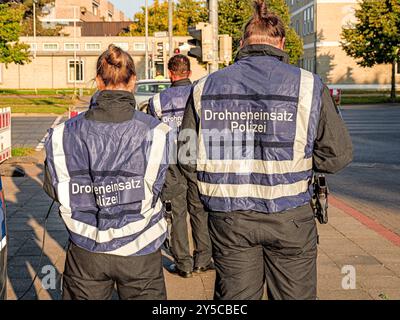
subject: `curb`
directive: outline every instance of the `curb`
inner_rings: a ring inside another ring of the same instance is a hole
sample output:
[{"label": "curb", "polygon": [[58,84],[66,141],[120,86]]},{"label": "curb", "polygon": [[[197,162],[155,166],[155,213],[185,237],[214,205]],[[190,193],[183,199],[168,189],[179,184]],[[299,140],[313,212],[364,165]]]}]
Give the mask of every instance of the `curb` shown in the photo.
[{"label": "curb", "polygon": [[345,202],[331,195],[330,203],[336,208],[351,216],[364,225],[395,245],[400,247],[400,235],[399,235],[388,229],[382,225],[354,208],[350,206]]}]

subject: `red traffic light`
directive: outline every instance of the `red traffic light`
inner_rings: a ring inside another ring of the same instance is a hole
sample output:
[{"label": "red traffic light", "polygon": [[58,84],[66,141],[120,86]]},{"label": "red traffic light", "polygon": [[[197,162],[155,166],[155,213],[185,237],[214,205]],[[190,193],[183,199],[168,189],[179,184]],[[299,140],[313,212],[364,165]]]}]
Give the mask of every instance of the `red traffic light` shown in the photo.
[{"label": "red traffic light", "polygon": [[181,53],[180,49],[179,48],[175,48],[174,50],[174,54],[176,55]]}]

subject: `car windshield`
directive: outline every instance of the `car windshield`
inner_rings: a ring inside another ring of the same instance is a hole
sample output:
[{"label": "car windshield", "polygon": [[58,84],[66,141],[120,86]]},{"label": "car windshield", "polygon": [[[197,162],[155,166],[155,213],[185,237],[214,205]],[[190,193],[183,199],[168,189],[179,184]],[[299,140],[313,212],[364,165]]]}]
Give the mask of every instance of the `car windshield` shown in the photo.
[{"label": "car windshield", "polygon": [[160,92],[168,88],[169,88],[170,84],[168,83],[141,83],[143,84],[138,84],[136,88],[136,93],[139,94],[155,94]]}]

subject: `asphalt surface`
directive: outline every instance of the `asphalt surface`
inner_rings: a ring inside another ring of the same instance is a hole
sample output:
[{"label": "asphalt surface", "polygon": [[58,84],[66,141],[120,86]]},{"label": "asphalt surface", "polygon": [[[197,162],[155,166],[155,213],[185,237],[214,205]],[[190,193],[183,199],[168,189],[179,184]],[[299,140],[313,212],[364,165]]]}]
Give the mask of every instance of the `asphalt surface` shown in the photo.
[{"label": "asphalt surface", "polygon": [[338,174],[329,177],[330,189],[336,194],[345,198],[356,207],[362,207],[364,212],[394,231],[400,233],[400,130],[400,105],[387,106],[365,106],[343,107],[342,114],[352,138],[354,150],[354,159],[352,164]]},{"label": "asphalt surface", "polygon": [[[20,116],[16,117],[12,117],[11,121],[12,125],[12,147],[37,147],[38,145],[45,135],[47,131],[58,117],[59,116],[39,116],[41,117],[34,116],[30,117],[26,116]],[[62,121],[67,120],[64,117]]]}]

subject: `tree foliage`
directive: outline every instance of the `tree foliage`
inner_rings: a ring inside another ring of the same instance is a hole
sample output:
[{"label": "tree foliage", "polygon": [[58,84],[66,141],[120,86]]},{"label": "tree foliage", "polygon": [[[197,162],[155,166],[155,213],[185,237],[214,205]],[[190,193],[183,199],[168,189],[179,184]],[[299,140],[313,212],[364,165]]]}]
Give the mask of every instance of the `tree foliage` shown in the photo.
[{"label": "tree foliage", "polygon": [[0,4],[0,62],[7,64],[11,63],[22,64],[29,62],[29,54],[28,50],[29,46],[19,42],[19,38],[21,31],[21,24],[24,14],[24,7],[21,5],[13,3],[7,4]]},{"label": "tree foliage", "polygon": [[[227,0],[219,0],[219,32],[222,34],[230,34],[233,38],[233,51],[236,52],[239,48],[244,26],[251,17],[253,13],[252,0],[239,0],[235,1]],[[268,5],[269,9],[279,15],[285,23],[286,29],[286,51],[289,55],[291,63],[296,64],[303,53],[303,44],[301,39],[290,25],[290,16],[288,7],[284,0],[266,0]]]},{"label": "tree foliage", "polygon": [[[38,0],[36,7],[36,32],[37,36],[58,36],[62,28],[61,26],[55,26],[48,28],[44,28],[38,17],[44,16],[42,11],[45,6],[55,1],[53,0]],[[32,36],[34,32],[33,31],[33,0],[21,0],[25,8],[25,11],[22,24],[22,35]]]},{"label": "tree foliage", "polygon": [[357,59],[357,63],[364,67],[371,67],[377,64],[392,64],[392,99],[395,99],[396,86],[395,75],[395,63],[399,61],[400,39],[400,2],[397,0],[386,0],[382,1],[370,0],[364,0],[359,3],[359,7],[355,12],[356,22],[343,28],[341,45],[347,55]]},{"label": "tree foliage", "polygon": [[[202,21],[207,21],[207,9],[203,0],[181,0],[177,3],[174,3],[173,30],[174,35],[180,36],[184,36],[188,35],[188,27]],[[151,35],[155,32],[162,31],[168,31],[168,0],[163,0],[161,3],[159,0],[155,0],[153,4],[148,8],[149,30],[149,35]],[[143,36],[145,33],[145,8],[142,6],[142,11],[135,14],[134,17],[134,22],[130,27],[130,31],[122,35],[135,36]]]}]

